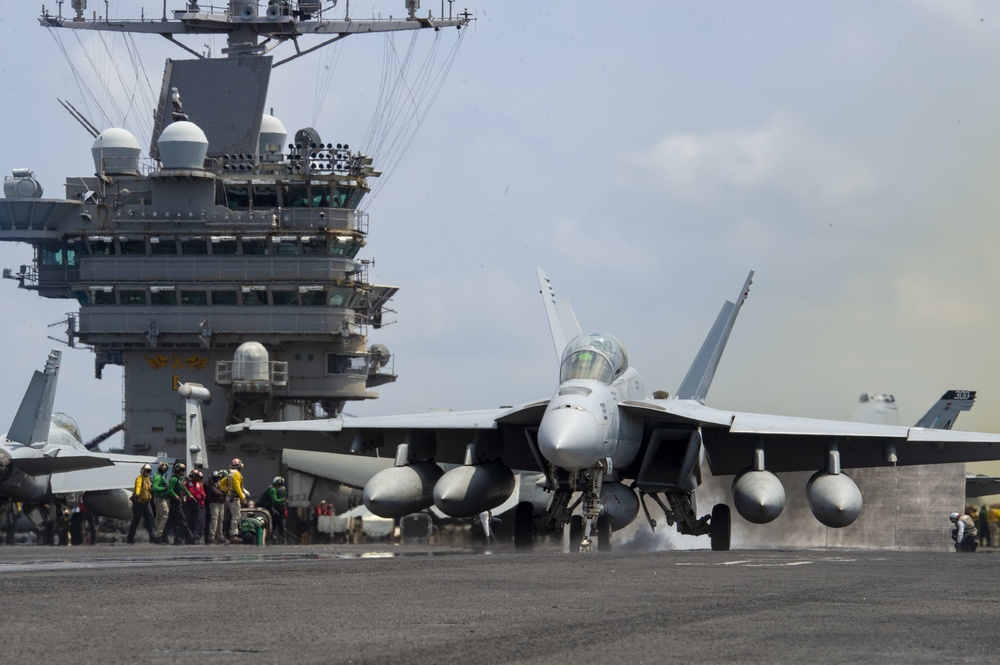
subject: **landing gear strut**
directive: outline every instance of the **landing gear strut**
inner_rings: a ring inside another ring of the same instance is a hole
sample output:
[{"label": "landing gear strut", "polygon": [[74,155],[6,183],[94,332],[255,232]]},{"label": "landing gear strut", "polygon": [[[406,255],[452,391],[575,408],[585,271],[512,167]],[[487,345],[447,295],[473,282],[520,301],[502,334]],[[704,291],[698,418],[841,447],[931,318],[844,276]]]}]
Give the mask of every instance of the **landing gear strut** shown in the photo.
[{"label": "landing gear strut", "polygon": [[664,512],[668,525],[676,524],[678,532],[685,535],[709,535],[711,542],[711,549],[718,551],[729,551],[731,542],[731,510],[727,504],[717,504],[713,507],[711,515],[706,515],[699,518],[696,515],[693,496],[689,493],[677,492],[664,492],[665,503],[657,493],[640,491],[640,503],[651,528],[655,531],[657,523],[652,517],[645,503],[645,497],[650,496]]}]

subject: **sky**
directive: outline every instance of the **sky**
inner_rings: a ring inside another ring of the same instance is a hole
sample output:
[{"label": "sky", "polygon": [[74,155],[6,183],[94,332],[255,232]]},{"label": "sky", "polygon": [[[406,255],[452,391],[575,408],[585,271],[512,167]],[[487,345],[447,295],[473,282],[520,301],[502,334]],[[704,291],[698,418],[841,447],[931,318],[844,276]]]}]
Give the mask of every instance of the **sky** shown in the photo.
[{"label": "sky", "polygon": [[[390,324],[369,337],[392,351],[398,382],[380,388],[381,399],[347,406],[357,416],[510,405],[550,396],[559,376],[533,269],[543,267],[586,329],[608,331],[622,340],[648,388],[675,391],[723,302],[735,298],[750,269],[757,274],[706,402],[719,408],[840,419],[850,418],[861,392],[894,393],[902,422],[914,422],[947,388],[978,390],[977,407],[959,420],[959,429],[1000,432],[1000,379],[998,375],[1000,156],[1000,6],[985,1],[839,2],[746,2],[516,3],[479,1],[471,28],[418,34],[409,74],[437,74],[455,46],[458,54],[436,94],[424,97],[422,121],[404,153],[390,154],[386,180],[368,204],[371,281],[400,287]],[[92,174],[91,139],[59,105],[57,97],[71,102],[100,125],[101,107],[148,142],[150,88],[158,94],[164,57],[189,57],[160,37],[135,37],[143,65],[134,69],[123,39],[53,34],[37,25],[37,8],[3,0],[0,15],[0,124],[5,130],[0,172],[31,166],[50,197],[61,196],[65,177]],[[360,145],[376,112],[386,53],[400,59],[411,47],[411,36],[362,35],[275,70],[268,105],[290,131],[313,125],[326,141]],[[31,373],[43,360],[74,301],[41,299],[9,282],[0,283],[6,377],[0,392],[0,421],[9,422]],[[121,420],[121,369],[107,367],[102,381],[95,380],[91,353],[66,349],[55,407],[77,418],[86,439]],[[111,18],[159,17],[162,2],[110,2]],[[401,1],[350,3],[353,16],[404,14]],[[28,245],[2,244],[0,265],[16,267],[32,259]],[[194,50],[219,52],[221,41],[182,37]],[[440,14],[439,2],[425,0],[420,13]],[[101,77],[118,93],[102,93]]]}]

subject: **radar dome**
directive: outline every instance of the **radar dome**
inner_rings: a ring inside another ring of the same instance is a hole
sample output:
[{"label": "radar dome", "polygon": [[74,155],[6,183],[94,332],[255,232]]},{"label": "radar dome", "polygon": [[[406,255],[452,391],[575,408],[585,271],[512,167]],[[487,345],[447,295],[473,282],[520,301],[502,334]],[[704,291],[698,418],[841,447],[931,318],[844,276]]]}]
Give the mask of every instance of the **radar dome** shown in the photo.
[{"label": "radar dome", "polygon": [[269,354],[265,347],[258,342],[245,342],[238,347],[234,353],[232,377],[233,381],[267,381],[269,377]]},{"label": "radar dome", "polygon": [[138,161],[141,149],[137,140],[133,134],[127,130],[120,128],[110,128],[100,133],[96,138],[92,146],[92,152],[96,174],[125,175],[133,175],[138,173]]},{"label": "radar dome", "polygon": [[208,141],[203,131],[196,125],[188,121],[176,121],[169,125],[161,132],[158,142],[161,164],[164,169],[202,169],[208,151]]},{"label": "radar dome", "polygon": [[264,114],[262,118],[259,141],[259,154],[264,155],[277,154],[282,153],[288,136],[287,131],[279,119],[271,115]]}]

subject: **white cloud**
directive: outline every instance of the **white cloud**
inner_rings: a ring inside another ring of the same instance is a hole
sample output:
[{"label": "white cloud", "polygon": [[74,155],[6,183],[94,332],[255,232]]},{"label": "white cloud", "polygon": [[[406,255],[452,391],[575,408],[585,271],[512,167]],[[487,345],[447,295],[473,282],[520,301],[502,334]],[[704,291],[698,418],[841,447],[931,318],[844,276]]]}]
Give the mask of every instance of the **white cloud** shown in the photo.
[{"label": "white cloud", "polygon": [[874,177],[861,158],[842,146],[815,133],[793,114],[774,112],[764,124],[756,128],[714,130],[703,133],[677,133],[667,135],[650,148],[627,151],[620,159],[625,177],[620,184],[630,184],[690,204],[707,207],[715,205],[720,198],[761,193],[778,193],[788,198],[813,205],[841,201],[870,190],[875,186]]}]

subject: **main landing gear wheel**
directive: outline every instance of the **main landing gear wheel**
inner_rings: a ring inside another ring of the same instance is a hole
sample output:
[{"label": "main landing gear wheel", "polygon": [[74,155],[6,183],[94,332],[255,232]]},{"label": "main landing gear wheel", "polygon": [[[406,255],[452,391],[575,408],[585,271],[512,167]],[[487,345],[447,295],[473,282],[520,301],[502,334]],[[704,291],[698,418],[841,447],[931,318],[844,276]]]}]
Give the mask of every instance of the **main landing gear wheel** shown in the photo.
[{"label": "main landing gear wheel", "polygon": [[524,501],[517,504],[514,517],[514,544],[516,549],[527,551],[533,549],[534,539],[534,508],[532,503]]},{"label": "main landing gear wheel", "polygon": [[584,533],[583,517],[580,515],[572,515],[569,526],[569,553],[578,553]]},{"label": "main landing gear wheel", "polygon": [[711,542],[711,549],[715,551],[729,551],[731,540],[731,512],[728,504],[716,504],[712,509],[709,534]]},{"label": "main landing gear wheel", "polygon": [[596,524],[597,529],[598,551],[605,552],[609,552],[612,550],[611,539],[611,526],[610,517],[606,514],[598,517]]}]

